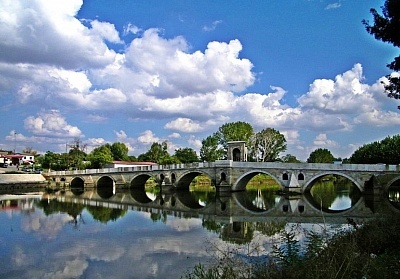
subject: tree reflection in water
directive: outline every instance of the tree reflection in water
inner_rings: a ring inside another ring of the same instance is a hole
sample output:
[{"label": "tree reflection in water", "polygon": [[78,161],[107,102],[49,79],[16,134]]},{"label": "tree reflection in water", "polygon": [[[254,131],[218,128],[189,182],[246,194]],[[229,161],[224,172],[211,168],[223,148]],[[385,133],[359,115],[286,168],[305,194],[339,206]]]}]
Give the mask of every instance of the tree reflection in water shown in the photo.
[{"label": "tree reflection in water", "polygon": [[[299,222],[301,226],[295,240],[299,242],[305,241],[305,230],[319,233],[326,230],[336,231],[347,226],[347,220],[350,216],[358,225],[368,219],[382,216],[382,210],[389,202],[382,203],[372,200],[374,207],[362,203],[365,197],[358,202],[354,210],[330,214],[323,214],[306,200],[304,196],[279,196],[274,191],[266,191],[259,189],[234,193],[206,192],[188,192],[183,193],[155,191],[139,199],[146,203],[141,203],[131,195],[130,190],[118,191],[112,196],[103,200],[94,188],[86,191],[69,191],[47,194],[43,194],[42,199],[32,203],[34,210],[28,215],[23,211],[18,212],[15,206],[0,211],[2,223],[0,227],[0,239],[7,239],[6,249],[2,249],[3,263],[0,277],[9,278],[11,274],[19,274],[18,278],[38,278],[46,276],[32,276],[32,269],[48,274],[53,270],[62,272],[66,270],[66,266],[72,270],[78,260],[82,261],[82,274],[69,274],[69,278],[95,278],[99,274],[105,278],[128,278],[134,273],[146,278],[178,278],[182,271],[200,262],[210,261],[210,251],[206,241],[213,242],[216,253],[230,252],[228,260],[240,258],[247,262],[268,256],[274,244],[283,245],[279,237],[282,233],[287,235],[294,223]],[[321,181],[321,185],[326,187],[327,197],[324,197],[324,189],[320,190],[314,189],[324,202],[324,206],[329,207],[335,204],[335,199],[330,196],[332,192],[329,188],[335,186],[339,188],[338,197],[350,199],[353,205],[356,201],[346,182]],[[19,248],[25,259],[29,258],[29,265],[22,266],[13,260]],[[398,205],[400,197],[399,191],[389,190],[389,199]],[[158,268],[157,274],[146,273],[149,262]],[[188,205],[197,204],[199,209],[193,209],[184,206],[184,202]],[[94,270],[102,273],[88,275]],[[43,255],[52,261],[43,261]],[[138,267],[143,267],[139,274]],[[289,210],[283,210],[289,205]]]},{"label": "tree reflection in water", "polygon": [[312,184],[310,193],[312,199],[311,201],[314,206],[323,210],[332,211],[339,211],[346,210],[350,208],[356,204],[360,197],[361,193],[357,186],[353,182],[346,178],[341,176],[335,175],[325,175],[315,180]]}]

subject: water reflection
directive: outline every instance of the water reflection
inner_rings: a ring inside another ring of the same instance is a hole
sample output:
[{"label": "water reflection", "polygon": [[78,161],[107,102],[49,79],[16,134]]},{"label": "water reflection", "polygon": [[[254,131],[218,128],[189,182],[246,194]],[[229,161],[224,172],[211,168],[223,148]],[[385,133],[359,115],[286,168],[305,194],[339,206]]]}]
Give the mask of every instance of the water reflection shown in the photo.
[{"label": "water reflection", "polygon": [[103,186],[102,184],[102,187],[98,187],[97,189],[97,193],[100,197],[104,199],[108,199],[112,197],[116,192],[115,186]]},{"label": "water reflection", "polygon": [[338,212],[350,209],[353,206],[357,203],[361,196],[361,193],[357,187],[353,182],[346,178],[341,176],[335,175],[326,175],[314,181],[311,187],[310,195],[308,197],[311,203],[316,207],[324,211],[329,212]]},{"label": "water reflection", "polygon": [[[294,223],[302,224],[303,228],[314,231],[323,226],[335,230],[345,225],[349,214],[342,215],[338,213],[321,215],[319,210],[312,207],[304,196],[289,197],[276,195],[273,191],[249,191],[241,193],[191,192],[164,193],[155,191],[150,193],[133,191],[117,191],[112,195],[105,199],[95,190],[82,192],[70,191],[47,194],[45,192],[32,195],[0,195],[0,255],[1,259],[0,278],[38,278],[43,277],[60,278],[179,278],[189,268],[200,262],[208,262],[210,255],[205,243],[212,243],[213,248],[232,247],[239,249],[237,245],[257,246],[261,249],[256,251],[266,256],[271,251],[271,247],[279,241],[279,233],[283,230],[288,230]],[[375,213],[362,203],[358,201],[359,210],[352,212],[357,223],[372,217]],[[299,233],[298,238],[302,239],[303,235]],[[335,204],[335,197],[330,204]]]},{"label": "water reflection", "polygon": [[74,195],[79,196],[83,194],[84,192],[84,188],[82,187],[75,187],[77,188],[73,187],[75,188],[71,188],[71,191]]},{"label": "water reflection", "polygon": [[131,188],[130,193],[131,197],[137,202],[145,204],[150,203],[157,199],[157,193],[153,192],[147,192],[142,189],[135,188]]},{"label": "water reflection", "polygon": [[388,193],[388,199],[391,204],[392,205],[396,208],[400,210],[400,186],[396,186],[394,187],[390,187]]},{"label": "water reflection", "polygon": [[266,212],[274,208],[279,202],[281,198],[275,191],[263,190],[259,190],[255,191],[247,191],[239,193],[234,193],[233,195],[236,199],[239,205],[246,209],[246,210],[258,213]]}]

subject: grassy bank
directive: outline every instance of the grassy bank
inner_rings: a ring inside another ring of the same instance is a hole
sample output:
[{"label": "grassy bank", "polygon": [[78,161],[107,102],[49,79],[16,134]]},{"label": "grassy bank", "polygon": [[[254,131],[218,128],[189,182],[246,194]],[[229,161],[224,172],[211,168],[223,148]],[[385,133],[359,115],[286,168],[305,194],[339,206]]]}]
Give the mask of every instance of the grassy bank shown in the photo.
[{"label": "grassy bank", "polygon": [[341,231],[333,235],[317,235],[312,232],[308,234],[307,244],[305,248],[301,248],[294,236],[293,232],[282,231],[280,235],[284,245],[275,248],[270,255],[262,255],[256,258],[248,257],[239,257],[233,253],[224,254],[221,258],[216,259],[215,263],[207,266],[199,264],[186,274],[184,278],[196,279],[205,278],[225,278],[284,279],[299,278],[305,279],[358,278],[400,278],[400,219],[398,215],[392,215],[383,217],[362,225],[349,220],[352,230]]}]

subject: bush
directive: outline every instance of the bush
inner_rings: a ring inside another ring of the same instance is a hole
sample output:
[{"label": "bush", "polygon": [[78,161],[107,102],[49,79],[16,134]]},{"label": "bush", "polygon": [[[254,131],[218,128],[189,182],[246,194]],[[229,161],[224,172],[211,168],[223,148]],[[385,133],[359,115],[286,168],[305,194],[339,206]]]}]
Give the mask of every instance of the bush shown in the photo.
[{"label": "bush", "polygon": [[222,253],[215,263],[207,267],[201,264],[196,265],[193,271],[188,272],[185,276],[190,279],[199,278],[227,278],[284,279],[299,278],[305,279],[356,278],[398,278],[400,274],[400,230],[400,220],[397,215],[383,217],[360,225],[349,219],[352,230],[343,230],[333,235],[318,235],[312,232],[308,233],[306,249],[300,249],[292,231],[281,231],[282,246],[274,246],[272,256],[257,257],[264,260],[254,262],[245,257],[238,263],[239,256],[234,253]]}]

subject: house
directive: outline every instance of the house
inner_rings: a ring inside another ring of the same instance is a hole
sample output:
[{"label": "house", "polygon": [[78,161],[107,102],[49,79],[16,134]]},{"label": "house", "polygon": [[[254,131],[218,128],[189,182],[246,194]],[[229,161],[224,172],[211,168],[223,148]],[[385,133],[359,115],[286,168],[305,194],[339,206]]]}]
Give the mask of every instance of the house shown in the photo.
[{"label": "house", "polygon": [[159,165],[153,162],[139,162],[121,161],[112,161],[111,163],[105,164],[104,168],[113,168],[132,167],[137,167],[150,166],[154,166]]},{"label": "house", "polygon": [[35,160],[34,155],[30,154],[13,154],[11,155],[0,155],[5,159],[5,163],[6,163],[9,165],[22,165],[27,164],[31,165],[35,163]]}]

